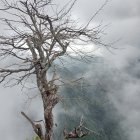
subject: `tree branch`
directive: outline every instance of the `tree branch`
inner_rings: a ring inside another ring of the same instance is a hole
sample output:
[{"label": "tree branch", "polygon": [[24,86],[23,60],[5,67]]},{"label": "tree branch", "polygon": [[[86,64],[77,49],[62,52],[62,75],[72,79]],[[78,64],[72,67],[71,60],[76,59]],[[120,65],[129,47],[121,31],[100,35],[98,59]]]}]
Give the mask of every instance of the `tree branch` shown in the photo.
[{"label": "tree branch", "polygon": [[23,112],[20,113],[31,123],[31,124],[33,128],[35,133],[38,135],[41,140],[44,140],[43,132],[41,124],[36,124]]}]

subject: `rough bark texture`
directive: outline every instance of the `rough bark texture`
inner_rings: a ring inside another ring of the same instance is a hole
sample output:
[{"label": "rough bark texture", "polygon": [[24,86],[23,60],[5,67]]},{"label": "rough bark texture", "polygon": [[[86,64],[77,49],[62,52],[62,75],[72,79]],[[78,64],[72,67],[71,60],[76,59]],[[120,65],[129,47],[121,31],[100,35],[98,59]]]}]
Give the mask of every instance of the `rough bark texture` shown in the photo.
[{"label": "rough bark texture", "polygon": [[53,140],[53,115],[52,111],[55,106],[59,101],[59,99],[57,95],[57,87],[53,82],[55,81],[53,81],[55,77],[55,71],[52,77],[51,83],[48,83],[46,79],[46,71],[45,73],[43,68],[42,70],[41,64],[38,62],[36,66],[37,78],[37,84],[41,94],[43,102],[44,110],[45,129],[46,129],[44,137],[45,140]]},{"label": "rough bark texture", "polygon": [[56,95],[52,95],[50,94],[47,99],[46,101],[46,105],[45,106],[47,107],[44,107],[44,115],[46,127],[47,132],[46,132],[45,136],[45,140],[52,140],[53,138],[52,139],[53,133],[53,115],[52,111],[55,106],[59,101],[58,97]]}]

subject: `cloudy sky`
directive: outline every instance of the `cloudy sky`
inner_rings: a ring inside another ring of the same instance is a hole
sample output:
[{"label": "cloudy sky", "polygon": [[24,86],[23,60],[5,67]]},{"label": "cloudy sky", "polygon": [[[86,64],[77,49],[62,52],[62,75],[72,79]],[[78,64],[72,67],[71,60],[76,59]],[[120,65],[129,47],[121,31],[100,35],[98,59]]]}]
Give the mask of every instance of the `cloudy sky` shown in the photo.
[{"label": "cloudy sky", "polygon": [[[102,71],[101,75],[102,74],[106,75],[106,79],[103,79],[102,82],[108,89],[108,95],[110,99],[114,104],[118,110],[125,118],[122,125],[126,131],[130,132],[129,137],[130,140],[138,140],[140,136],[140,85],[140,48],[140,38],[139,40],[140,32],[139,26],[140,24],[140,0],[108,0],[107,4],[94,19],[91,23],[94,25],[102,22],[103,25],[108,25],[105,30],[106,34],[102,39],[106,42],[113,42],[119,40],[113,45],[114,49],[113,48],[109,51],[105,49],[102,50],[102,56],[104,57],[106,69],[108,71],[114,70],[114,74],[111,78],[107,78],[107,72]],[[26,123],[25,119],[20,115],[20,111],[24,109],[27,113],[31,111],[35,112],[32,107],[35,101],[31,102],[27,101],[26,91],[21,91],[20,87],[8,88],[4,88],[0,86],[1,90],[0,95],[0,135],[1,139],[8,140],[17,140],[19,139],[24,140],[25,137],[21,138],[21,135],[26,133],[27,137],[29,136],[32,131],[31,127],[22,126],[23,122]],[[73,10],[74,17],[78,18],[83,22],[88,21],[93,14],[97,11],[104,2],[104,0],[78,0]],[[94,71],[91,65],[88,73],[93,74]],[[61,3],[62,3],[62,0],[57,0]],[[2,25],[0,29],[2,30]],[[2,16],[1,12],[0,16]]]}]

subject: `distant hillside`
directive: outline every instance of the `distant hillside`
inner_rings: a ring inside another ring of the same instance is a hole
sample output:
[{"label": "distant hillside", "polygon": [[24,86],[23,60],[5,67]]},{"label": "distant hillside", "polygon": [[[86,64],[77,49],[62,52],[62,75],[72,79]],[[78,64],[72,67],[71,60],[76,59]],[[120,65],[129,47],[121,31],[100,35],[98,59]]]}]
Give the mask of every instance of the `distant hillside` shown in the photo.
[{"label": "distant hillside", "polygon": [[[128,140],[127,136],[120,126],[120,122],[124,119],[119,114],[113,105],[108,98],[106,88],[99,84],[97,78],[101,79],[105,75],[100,75],[100,71],[104,70],[103,69],[99,69],[104,67],[105,66],[101,67],[101,64],[95,63],[83,64],[79,62],[78,66],[77,63],[72,65],[70,70],[66,69],[65,68],[60,70],[60,73],[63,78],[68,80],[73,80],[78,79],[79,76],[80,78],[80,74],[84,76],[89,71],[89,67],[92,65],[93,70],[92,71],[93,75],[90,75],[90,79],[93,79],[94,83],[91,83],[92,80],[87,81],[87,79],[82,79],[78,82],[77,82],[70,84],[65,85],[61,90],[60,95],[64,98],[60,106],[64,109],[63,110],[60,108],[61,111],[59,111],[57,120],[59,120],[56,125],[55,127],[57,132],[55,137],[59,138],[57,139],[62,139],[63,131],[64,127],[66,127],[69,131],[78,125],[81,116],[83,115],[86,127],[99,133],[99,135],[92,134],[87,137],[81,139],[86,140]],[[110,75],[111,77],[111,72]]]}]

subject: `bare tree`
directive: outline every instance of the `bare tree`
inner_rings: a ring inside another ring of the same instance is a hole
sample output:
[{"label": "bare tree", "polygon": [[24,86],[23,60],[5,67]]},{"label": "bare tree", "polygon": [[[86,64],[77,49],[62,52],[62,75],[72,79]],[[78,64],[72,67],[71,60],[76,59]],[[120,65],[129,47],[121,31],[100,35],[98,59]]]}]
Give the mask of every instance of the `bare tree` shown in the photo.
[{"label": "bare tree", "polygon": [[[61,81],[57,74],[56,70],[54,70],[52,78],[48,78],[49,70],[52,66],[55,60],[65,61],[65,56],[72,58],[80,59],[84,61],[89,57],[91,57],[91,55],[80,50],[82,46],[76,45],[82,43],[86,44],[95,43],[93,44],[106,45],[101,42],[100,37],[102,31],[100,25],[96,27],[89,27],[91,21],[98,11],[94,15],[89,21],[86,25],[78,25],[78,23],[71,18],[71,10],[75,4],[76,0],[70,2],[60,9],[54,4],[52,0],[18,0],[14,3],[10,3],[6,0],[2,0],[4,7],[0,12],[5,12],[9,14],[9,18],[1,18],[1,21],[5,22],[5,24],[8,28],[10,35],[0,35],[0,53],[1,61],[7,58],[11,59],[10,60],[10,64],[0,68],[0,82],[6,82],[5,85],[6,85],[12,82],[13,85],[21,84],[24,80],[29,79],[32,75],[36,75],[36,85],[39,90],[43,102],[44,112],[45,130],[45,134],[43,133],[41,124],[36,124],[22,111],[22,115],[31,123],[35,133],[38,135],[41,140],[53,140],[53,115],[52,110],[60,100],[60,98],[57,93],[59,87],[58,83]],[[64,133],[64,139],[75,138],[80,138],[85,136],[89,134],[89,131],[84,132],[81,129],[83,124],[80,121],[80,125],[71,132],[67,132],[65,128]],[[100,10],[104,7],[102,6],[99,10]]]}]

